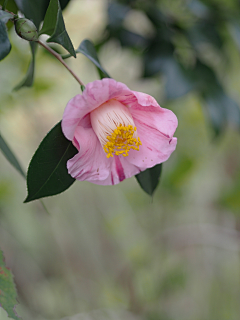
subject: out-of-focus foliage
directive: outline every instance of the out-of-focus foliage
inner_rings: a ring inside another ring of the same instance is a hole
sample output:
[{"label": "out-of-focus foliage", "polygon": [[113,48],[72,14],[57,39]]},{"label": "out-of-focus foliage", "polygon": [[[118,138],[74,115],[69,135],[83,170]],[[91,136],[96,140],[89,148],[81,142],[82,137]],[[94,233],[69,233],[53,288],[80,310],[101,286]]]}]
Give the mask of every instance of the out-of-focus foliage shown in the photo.
[{"label": "out-of-focus foliage", "polygon": [[4,308],[8,314],[9,317],[13,319],[18,320],[20,319],[14,310],[17,303],[17,295],[15,286],[11,272],[5,265],[5,263],[2,251],[0,249],[0,307]]},{"label": "out-of-focus foliage", "polygon": [[[180,97],[191,91],[197,92],[206,111],[207,117],[213,128],[215,135],[222,133],[229,125],[240,129],[240,112],[239,107],[232,97],[227,92],[226,74],[229,58],[224,46],[230,41],[229,36],[235,41],[235,45],[239,47],[240,41],[240,3],[236,0],[231,1],[199,0],[153,0],[149,1],[137,0],[111,0],[108,6],[108,22],[101,45],[112,39],[117,39],[123,47],[131,48],[142,60],[142,76],[146,78],[163,75],[165,82],[165,96],[167,100]],[[141,22],[135,23],[140,14],[144,25],[148,24],[148,28],[141,28]]]},{"label": "out-of-focus foliage", "polygon": [[[149,93],[161,102],[162,106],[173,110],[180,121],[176,134],[178,141],[176,150],[164,166],[160,184],[152,200],[140,190],[133,178],[113,187],[103,187],[84,182],[76,182],[66,193],[44,200],[51,216],[46,214],[39,202],[21,204],[26,192],[24,181],[0,153],[0,246],[4,251],[7,263],[14,273],[19,297],[18,314],[25,320],[47,320],[51,319],[80,320],[234,320],[239,318],[240,276],[240,225],[239,208],[240,137],[238,133],[228,128],[216,144],[209,140],[209,124],[204,120],[199,91],[195,90],[179,98],[164,100],[162,86],[164,77],[138,77],[143,71],[142,50],[119,46],[117,41],[107,41],[98,52],[103,67],[117,80],[124,82],[133,90]],[[26,51],[27,47],[23,40],[10,35],[13,46],[11,53],[0,65],[1,132],[26,169],[32,154],[46,133],[61,117],[67,101],[79,92],[79,86],[70,75],[43,51],[39,49],[36,77],[33,87],[15,92],[11,90],[27,63]],[[76,48],[82,39],[89,38],[96,43],[104,26],[105,0],[73,1],[65,13],[67,28]],[[238,39],[236,29],[226,28],[222,31],[226,36],[223,52],[229,59],[222,59],[207,45],[201,53],[201,62],[213,69],[220,83],[239,103],[240,69],[240,58],[231,33]],[[95,80],[98,76],[97,71],[81,54],[76,58],[67,61],[85,83]],[[142,37],[155,32],[146,15],[131,9],[129,13],[134,14],[137,30],[126,15],[124,26],[133,32],[141,32]],[[177,44],[183,61],[191,58],[191,51],[186,50],[185,39],[178,39]],[[187,23],[178,0],[169,2],[181,19]],[[236,2],[225,0],[215,0],[216,6],[231,7]],[[0,307],[0,319],[8,320],[5,312]]]}]

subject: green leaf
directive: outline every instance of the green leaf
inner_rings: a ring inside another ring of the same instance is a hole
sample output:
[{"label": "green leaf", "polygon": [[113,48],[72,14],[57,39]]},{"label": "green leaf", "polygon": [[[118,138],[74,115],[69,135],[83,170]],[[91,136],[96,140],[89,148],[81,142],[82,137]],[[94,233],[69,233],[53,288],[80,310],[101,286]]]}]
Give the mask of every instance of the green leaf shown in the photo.
[{"label": "green leaf", "polygon": [[60,121],[47,135],[40,144],[31,161],[29,167],[27,177],[28,196],[24,202],[28,202],[34,200],[44,197],[58,194],[64,191],[72,185],[75,180],[68,173],[66,165],[67,161],[77,153],[77,149],[73,146],[72,142],[66,139],[62,132]]},{"label": "green leaf", "polygon": [[[35,1],[31,0],[15,0],[16,3],[19,9],[25,16],[27,18],[33,21],[35,25],[36,25],[38,29],[40,24],[44,19],[49,3],[49,0],[39,0]],[[62,10],[66,7],[70,0],[61,0],[60,2]]]},{"label": "green leaf", "polygon": [[[14,0],[8,0],[7,3],[6,9],[9,11],[14,13],[15,14],[17,13],[18,9],[16,5]],[[5,2],[5,0],[0,0],[0,4],[3,8],[3,6]]]},{"label": "green leaf", "polygon": [[84,40],[83,40],[78,48],[77,47],[76,53],[81,53],[87,57],[87,58],[93,62],[98,69],[101,80],[103,78],[111,78],[101,65],[98,58],[95,48],[92,42],[87,39],[86,39]]},{"label": "green leaf", "polygon": [[[0,10],[0,61],[2,60],[10,53],[11,49],[11,45],[8,37],[7,30],[5,24],[10,18],[8,14],[7,16],[5,11]],[[11,16],[12,18],[12,15]]]},{"label": "green leaf", "polygon": [[152,195],[153,195],[154,192],[159,182],[160,177],[162,170],[162,164],[159,164],[155,166],[144,171],[140,173],[135,176],[140,186],[147,194]]},{"label": "green leaf", "polygon": [[25,174],[19,163],[17,159],[3,138],[1,134],[0,135],[0,148],[2,152],[6,158],[21,175],[25,178]]},{"label": "green leaf", "polygon": [[14,282],[12,273],[11,272],[5,265],[3,254],[1,250],[0,251],[0,305],[7,313],[9,317],[13,319],[18,320],[20,319],[14,310],[17,303],[17,294]]},{"label": "green leaf", "polygon": [[28,68],[27,72],[24,78],[14,89],[14,90],[18,90],[23,87],[31,87],[33,84],[34,77],[35,63],[35,56],[37,48],[37,43],[35,42],[30,42],[30,46],[32,55],[31,61]]},{"label": "green leaf", "polygon": [[57,43],[63,46],[72,56],[76,57],[76,54],[74,48],[66,30],[59,1],[60,0],[50,0],[50,1],[44,20],[43,26],[40,32],[40,34],[47,34],[51,37],[46,41],[48,42],[52,42]]},{"label": "green leaf", "polygon": [[40,0],[36,1],[28,0],[15,0],[16,3],[19,9],[25,16],[27,18],[33,21],[38,29],[41,22],[42,20],[43,22],[44,17],[49,1],[47,0]]}]

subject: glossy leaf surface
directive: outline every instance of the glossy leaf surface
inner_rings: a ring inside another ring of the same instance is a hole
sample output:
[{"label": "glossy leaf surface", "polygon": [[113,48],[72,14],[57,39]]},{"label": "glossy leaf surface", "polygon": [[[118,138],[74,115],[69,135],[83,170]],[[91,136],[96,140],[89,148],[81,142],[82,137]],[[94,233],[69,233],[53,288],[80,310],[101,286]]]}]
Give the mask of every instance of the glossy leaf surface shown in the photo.
[{"label": "glossy leaf surface", "polygon": [[72,142],[66,139],[62,132],[60,121],[47,135],[40,144],[30,163],[27,175],[27,179],[28,195],[25,202],[27,202],[44,197],[58,194],[64,191],[72,185],[75,180],[68,173],[66,165],[67,161],[77,153],[77,149],[73,146]]},{"label": "glossy leaf surface", "polygon": [[94,46],[92,42],[87,39],[85,39],[85,40],[81,42],[80,46],[77,48],[76,53],[81,53],[84,55],[95,64],[96,68],[97,67],[101,78],[110,78],[109,74],[107,73],[101,65],[98,58],[97,53]]},{"label": "glossy leaf surface", "polygon": [[[39,0],[35,1],[31,0],[15,0],[16,3],[20,11],[24,14],[26,18],[32,20],[37,27],[38,28],[40,24],[44,19],[45,14],[49,4],[49,0]],[[66,6],[70,0],[61,0],[60,3],[61,3],[62,11]]]},{"label": "glossy leaf surface", "polygon": [[16,305],[17,305],[17,294],[12,274],[10,270],[5,266],[5,263],[2,251],[0,249],[0,305],[7,313],[10,318],[17,320],[21,319],[16,313],[14,310]]},{"label": "glossy leaf surface", "polygon": [[50,36],[50,38],[46,41],[48,42],[52,42],[57,43],[63,46],[72,56],[76,57],[76,54],[74,48],[66,30],[59,1],[60,0],[51,0],[48,7],[44,20],[43,26],[40,32],[40,34],[46,34]]},{"label": "glossy leaf surface", "polygon": [[140,186],[147,194],[152,195],[153,195],[154,192],[158,185],[162,170],[162,164],[159,164],[155,166],[144,171],[140,173],[135,176]]},{"label": "glossy leaf surface", "polygon": [[6,142],[5,141],[1,134],[0,135],[0,148],[2,152],[6,158],[21,175],[25,178],[25,174],[22,168],[17,159]]}]

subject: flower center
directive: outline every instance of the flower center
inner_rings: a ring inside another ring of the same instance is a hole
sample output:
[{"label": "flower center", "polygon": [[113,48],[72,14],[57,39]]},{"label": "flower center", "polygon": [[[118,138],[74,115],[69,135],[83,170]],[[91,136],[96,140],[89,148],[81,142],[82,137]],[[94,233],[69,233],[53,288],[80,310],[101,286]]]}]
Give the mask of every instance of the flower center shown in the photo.
[{"label": "flower center", "polygon": [[131,149],[139,151],[139,147],[141,143],[140,139],[137,134],[137,130],[130,112],[128,108],[118,101],[113,99],[104,103],[90,113],[92,127],[98,138],[106,154],[107,158],[111,157],[115,154],[116,155],[123,155],[124,157],[128,156],[129,149]]}]

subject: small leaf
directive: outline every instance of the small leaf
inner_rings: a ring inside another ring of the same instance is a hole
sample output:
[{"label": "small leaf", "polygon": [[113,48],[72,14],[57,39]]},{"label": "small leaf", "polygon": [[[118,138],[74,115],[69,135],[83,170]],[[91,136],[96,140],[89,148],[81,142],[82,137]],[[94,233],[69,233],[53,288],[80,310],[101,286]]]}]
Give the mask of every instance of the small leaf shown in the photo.
[{"label": "small leaf", "polygon": [[28,196],[24,202],[28,202],[34,200],[44,197],[58,194],[64,191],[72,185],[75,180],[68,173],[66,165],[67,161],[77,153],[77,149],[73,146],[72,142],[66,139],[62,132],[60,121],[47,135],[40,144],[31,161],[29,167],[27,176]]},{"label": "small leaf", "polygon": [[7,30],[5,23],[10,19],[9,15],[8,17],[4,11],[0,10],[0,48],[0,61],[2,60],[10,53],[11,49],[11,45],[8,37]]},{"label": "small leaf", "polygon": [[111,78],[109,75],[103,68],[100,64],[95,48],[92,42],[87,39],[86,39],[84,40],[83,40],[78,48],[77,47],[76,53],[81,53],[87,57],[87,58],[93,62],[98,69],[101,79],[104,78]]},{"label": "small leaf", "polygon": [[140,173],[135,176],[140,186],[147,194],[152,195],[153,195],[154,192],[159,182],[160,177],[162,170],[162,164],[159,164],[155,166],[144,171]]},{"label": "small leaf", "polygon": [[3,254],[1,250],[0,251],[0,305],[7,313],[9,317],[13,319],[18,320],[20,319],[16,313],[14,309],[17,304],[17,294],[14,282],[12,273],[11,272],[5,265]]},{"label": "small leaf", "polygon": [[17,159],[1,135],[0,133],[0,148],[2,152],[6,158],[21,175],[25,178],[25,174],[19,163]]},{"label": "small leaf", "polygon": [[30,42],[30,46],[32,55],[31,61],[26,74],[24,78],[14,89],[16,91],[23,87],[31,87],[33,83],[34,78],[35,60],[35,56],[37,48],[37,43],[35,42]]},{"label": "small leaf", "polygon": [[74,48],[66,30],[59,1],[60,0],[50,0],[50,1],[44,20],[43,26],[40,32],[40,34],[47,34],[51,37],[46,41],[48,42],[52,42],[57,43],[63,46],[72,56],[76,57],[76,54]]}]

